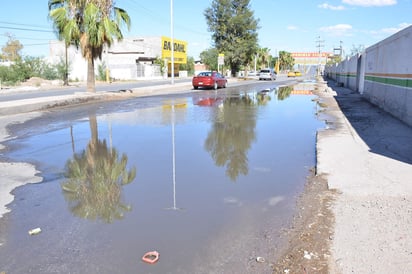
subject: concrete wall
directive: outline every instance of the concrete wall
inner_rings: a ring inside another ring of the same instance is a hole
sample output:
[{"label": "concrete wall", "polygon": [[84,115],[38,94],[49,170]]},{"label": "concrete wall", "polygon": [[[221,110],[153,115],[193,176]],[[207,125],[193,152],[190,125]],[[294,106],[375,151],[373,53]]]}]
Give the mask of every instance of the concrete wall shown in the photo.
[{"label": "concrete wall", "polygon": [[358,91],[358,80],[357,76],[358,72],[358,63],[359,55],[358,55],[347,58],[338,64],[329,66],[325,68],[325,73],[330,74],[328,76],[336,80],[340,84],[351,89]]},{"label": "concrete wall", "polygon": [[361,55],[352,57],[343,61],[336,66],[332,65],[326,67],[325,71],[326,75],[347,87],[353,90],[358,91],[368,100],[406,123],[412,126],[412,26],[404,29],[382,41],[368,48]]}]

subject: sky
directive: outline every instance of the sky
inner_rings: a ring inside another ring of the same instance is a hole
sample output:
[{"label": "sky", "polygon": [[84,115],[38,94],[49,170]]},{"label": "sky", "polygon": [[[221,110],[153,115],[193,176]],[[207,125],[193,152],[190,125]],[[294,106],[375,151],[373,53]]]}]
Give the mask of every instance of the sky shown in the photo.
[{"label": "sky", "polygon": [[[250,0],[250,7],[254,14],[255,19],[259,20],[258,41],[260,47],[269,49],[272,55],[276,56],[279,51],[298,52],[334,52],[335,48],[342,46],[345,54],[350,54],[353,49],[370,46],[386,38],[400,30],[412,24],[412,0],[290,0],[286,1],[276,0]],[[200,52],[212,47],[211,34],[208,30],[204,14],[205,9],[211,6],[212,0],[115,0],[116,6],[125,9],[131,18],[131,30],[123,29],[123,37],[164,36],[171,37],[172,31],[174,39],[182,40],[188,42],[188,55],[198,60]],[[48,0],[22,0],[16,1],[0,0],[1,5],[0,22],[0,46],[4,47],[10,34],[23,45],[22,54],[26,56],[40,56],[47,57],[49,53],[49,42],[57,39],[51,22],[48,18]]]}]

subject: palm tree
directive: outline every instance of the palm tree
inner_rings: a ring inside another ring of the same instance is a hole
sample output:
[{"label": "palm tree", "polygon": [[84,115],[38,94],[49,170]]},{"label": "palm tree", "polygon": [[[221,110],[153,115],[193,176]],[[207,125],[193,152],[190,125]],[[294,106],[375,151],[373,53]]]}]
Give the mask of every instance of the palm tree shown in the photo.
[{"label": "palm tree", "polygon": [[258,51],[258,62],[261,68],[265,68],[269,67],[270,59],[270,49],[268,48],[259,48]]},{"label": "palm tree", "polygon": [[115,39],[122,40],[123,36],[120,28],[125,24],[130,30],[130,18],[128,14],[125,10],[114,6],[114,0],[49,0],[48,4],[49,10],[49,16],[53,21],[59,39],[65,40],[66,45],[72,44],[80,48],[83,56],[87,61],[88,65],[87,72],[87,92],[95,92],[95,84],[94,61],[97,57],[101,58],[104,46],[110,47]]}]

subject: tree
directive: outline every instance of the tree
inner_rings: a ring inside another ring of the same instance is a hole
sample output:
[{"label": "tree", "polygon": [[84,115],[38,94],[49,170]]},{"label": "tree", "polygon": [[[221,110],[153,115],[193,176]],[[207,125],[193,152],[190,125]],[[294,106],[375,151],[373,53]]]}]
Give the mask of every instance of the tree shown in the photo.
[{"label": "tree", "polygon": [[259,48],[257,52],[258,58],[258,62],[259,66],[261,69],[271,67],[270,64],[271,60],[270,49],[268,48]]},{"label": "tree", "polygon": [[250,8],[250,0],[213,0],[211,6],[204,11],[204,15],[208,24],[208,29],[212,34],[212,40],[217,51],[225,55],[225,63],[229,65],[232,75],[235,75],[239,70],[242,65],[246,65],[252,61],[255,51],[256,53],[258,36],[257,32],[259,20],[254,18],[254,13]]},{"label": "tree", "polygon": [[200,53],[200,58],[202,63],[209,67],[210,70],[218,71],[218,50],[215,48],[210,48],[206,50],[205,50]]},{"label": "tree", "polygon": [[49,17],[53,22],[59,39],[65,41],[66,45],[74,45],[80,48],[83,56],[87,61],[88,65],[87,84],[87,91],[91,92],[95,92],[95,84],[94,61],[97,58],[101,58],[104,46],[110,47],[115,39],[122,40],[123,36],[120,28],[125,24],[130,30],[130,18],[126,11],[120,8],[114,6],[114,0],[49,0],[48,4],[49,8]]},{"label": "tree", "polygon": [[5,34],[8,36],[8,40],[6,44],[2,49],[2,53],[1,55],[2,59],[13,62],[18,60],[21,59],[20,51],[22,50],[23,46],[21,43],[10,34]]},{"label": "tree", "polygon": [[280,51],[279,54],[280,69],[283,70],[289,70],[293,68],[294,64],[294,59],[291,54],[291,53],[284,51]]},{"label": "tree", "polygon": [[341,62],[342,60],[342,56],[340,55],[332,55],[334,56],[329,57],[327,61],[327,65],[336,64]]},{"label": "tree", "polygon": [[194,73],[194,64],[195,62],[193,57],[189,56],[188,55],[187,62],[186,64],[180,64],[179,66],[179,70],[185,70],[187,71],[189,75],[193,75]]}]

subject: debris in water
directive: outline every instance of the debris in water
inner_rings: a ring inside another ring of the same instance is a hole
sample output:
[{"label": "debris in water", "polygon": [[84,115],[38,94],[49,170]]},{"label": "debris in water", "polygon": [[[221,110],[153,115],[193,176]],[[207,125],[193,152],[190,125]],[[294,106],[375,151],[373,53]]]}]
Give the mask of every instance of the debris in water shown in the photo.
[{"label": "debris in water", "polygon": [[256,261],[260,263],[264,263],[265,261],[266,260],[262,257],[258,257],[257,256]]},{"label": "debris in water", "polygon": [[147,263],[152,264],[156,263],[159,259],[159,254],[160,256],[159,252],[155,251],[151,251],[146,253],[145,253],[143,257],[142,258],[143,261]]},{"label": "debris in water", "polygon": [[28,231],[29,235],[35,235],[40,233],[41,231],[41,229],[39,228],[34,228],[36,229],[32,229]]}]

